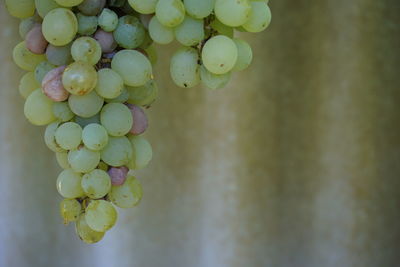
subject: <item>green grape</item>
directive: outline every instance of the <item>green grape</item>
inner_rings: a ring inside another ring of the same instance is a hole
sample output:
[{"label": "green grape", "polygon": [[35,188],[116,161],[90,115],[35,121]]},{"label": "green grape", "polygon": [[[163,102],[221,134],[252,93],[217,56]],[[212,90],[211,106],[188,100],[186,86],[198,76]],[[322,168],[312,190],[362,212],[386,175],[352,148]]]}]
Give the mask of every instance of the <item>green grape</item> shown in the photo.
[{"label": "green grape", "polygon": [[159,0],[145,0],[147,1],[139,0],[128,0],[129,3],[132,8],[138,12],[142,14],[151,14],[155,12],[156,5],[158,1]]},{"label": "green grape", "polygon": [[75,61],[80,61],[88,63],[91,65],[95,65],[99,61],[101,57],[102,51],[100,44],[94,39],[90,37],[80,37],[74,41],[71,48],[71,52],[72,56]]},{"label": "green grape", "polygon": [[92,123],[95,123],[100,124],[100,115],[98,112],[97,114],[91,117],[87,118],[85,118],[77,116],[75,118],[75,122],[77,123],[83,128]]},{"label": "green grape", "polygon": [[150,161],[151,161],[153,153],[152,152],[152,148],[150,144],[145,138],[141,136],[129,135],[129,141],[131,142],[133,153],[132,159],[127,165],[129,169],[137,170],[142,169],[147,166]]},{"label": "green grape", "polygon": [[105,163],[101,161],[98,166],[97,168],[99,169],[107,172],[109,168],[109,166]]},{"label": "green grape", "polygon": [[158,87],[155,81],[153,80],[149,80],[145,85],[138,87],[127,87],[127,91],[129,92],[129,99],[126,101],[130,104],[134,104],[138,105],[145,106],[149,105],[154,102],[158,95]]},{"label": "green grape", "polygon": [[78,30],[78,22],[73,12],[67,9],[63,8],[58,8],[50,11],[45,17],[43,21],[42,27],[42,31],[45,38],[49,43],[58,46],[63,46],[71,42],[74,38]]},{"label": "green grape", "polygon": [[82,179],[81,185],[83,189],[87,196],[93,199],[98,199],[104,197],[110,191],[111,187],[111,181],[110,177],[107,172],[106,172],[102,170],[96,169],[84,175]]},{"label": "green grape", "polygon": [[85,216],[86,215],[82,214],[76,223],[76,232],[78,236],[79,236],[81,240],[88,244],[91,244],[99,242],[103,238],[105,233],[103,232],[98,232],[93,230],[88,226],[86,222]]},{"label": "green grape", "polygon": [[79,146],[78,149],[69,151],[68,156],[68,161],[74,171],[82,173],[87,173],[91,171],[96,168],[100,161],[100,154],[99,152],[90,150],[84,146]]},{"label": "green grape", "polygon": [[65,122],[70,120],[73,119],[74,115],[69,106],[68,102],[55,102],[53,105],[53,112],[56,118],[62,122]]},{"label": "green grape", "polygon": [[133,121],[132,115],[128,107],[123,104],[119,103],[109,103],[104,106],[101,112],[100,117],[101,123],[107,131],[109,135],[114,136],[121,136],[125,135],[129,132],[132,127]]},{"label": "green grape", "polygon": [[110,137],[107,145],[101,152],[101,159],[107,164],[114,167],[119,167],[125,165],[132,160],[132,155],[133,151],[132,146],[128,138],[124,136],[120,137]]},{"label": "green grape", "polygon": [[232,70],[233,71],[241,71],[245,69],[251,64],[253,56],[251,47],[250,46],[246,41],[239,39],[236,38],[232,40],[235,42],[238,52],[238,57],[235,65]]},{"label": "green grape", "polygon": [[60,152],[60,153],[65,151],[56,141],[55,135],[57,130],[60,123],[59,121],[52,123],[47,126],[45,131],[44,138],[45,143],[49,149],[53,151],[54,152]]},{"label": "green grape", "polygon": [[40,17],[43,18],[52,10],[57,8],[61,8],[61,6],[57,4],[54,0],[35,0],[35,2],[36,10]]},{"label": "green grape", "polygon": [[124,87],[121,93],[118,97],[110,99],[105,99],[104,98],[105,102],[110,103],[123,103],[127,102],[130,96],[128,90],[125,88]]},{"label": "green grape", "polygon": [[71,7],[76,6],[82,3],[84,1],[82,0],[54,0],[56,3],[64,7]]},{"label": "green grape", "polygon": [[269,25],[271,21],[271,12],[268,6],[265,2],[260,2],[256,1],[258,2],[252,2],[250,3],[252,8],[248,19],[243,25],[243,27],[246,31],[255,33],[260,32],[266,29]]},{"label": "green grape", "polygon": [[78,7],[78,8],[83,14],[92,16],[97,15],[101,12],[104,7],[106,3],[106,0],[84,0]]},{"label": "green grape", "polygon": [[43,61],[37,65],[35,69],[35,78],[38,83],[42,83],[43,78],[45,77],[47,73],[56,67],[57,66],[55,66],[47,61]]},{"label": "green grape", "polygon": [[143,195],[142,187],[140,183],[136,178],[132,176],[128,176],[126,180],[123,185],[119,186],[112,186],[111,190],[109,194],[109,198],[117,207],[124,208],[132,208],[138,205]]},{"label": "green grape", "polygon": [[81,204],[75,199],[64,199],[60,204],[60,214],[64,221],[64,224],[68,224],[69,222],[73,222],[77,221],[81,213],[82,209],[82,208]]},{"label": "green grape", "polygon": [[113,34],[115,40],[121,47],[129,49],[134,49],[140,46],[143,42],[145,38],[145,30],[143,26],[140,22],[138,18],[133,16],[127,15],[120,18],[119,19],[117,27]]},{"label": "green grape", "polygon": [[65,89],[69,92],[74,95],[79,95],[81,96],[90,93],[95,87],[97,83],[97,73],[94,67],[86,62],[79,61],[73,63],[66,68],[63,74],[62,81]]},{"label": "green grape", "polygon": [[34,72],[28,72],[21,78],[19,86],[19,91],[21,96],[26,99],[34,90],[39,88],[42,86],[36,81]]},{"label": "green grape", "polygon": [[189,15],[193,17],[198,19],[202,19],[208,16],[212,13],[214,7],[215,1],[216,0],[200,0],[202,1],[196,0],[184,0],[184,3],[186,11]]},{"label": "green grape", "polygon": [[29,31],[34,27],[39,24],[40,24],[40,18],[36,15],[34,15],[34,16],[23,19],[21,21],[19,25],[19,33],[22,39],[25,39],[26,36]]},{"label": "green grape", "polygon": [[71,44],[69,44],[65,46],[54,46],[50,44],[49,44],[46,50],[46,56],[48,61],[52,64],[57,66],[66,65],[72,62],[71,48]]},{"label": "green grape", "polygon": [[70,95],[68,101],[70,108],[74,114],[75,114],[81,117],[88,118],[93,116],[97,114],[101,109],[103,105],[104,101],[104,99],[99,96],[98,95],[95,91],[93,91],[88,94],[81,96],[74,95]]},{"label": "green grape", "polygon": [[115,224],[117,220],[117,212],[113,205],[109,202],[104,200],[92,200],[86,209],[86,221],[89,227],[94,230],[100,232],[104,232],[112,228]]},{"label": "green grape", "polygon": [[212,21],[210,25],[218,34],[228,36],[226,37],[233,38],[234,34],[234,30],[233,28],[226,25],[221,22],[217,19],[216,19]]},{"label": "green grape", "polygon": [[105,68],[98,71],[98,81],[95,90],[99,96],[106,98],[111,99],[118,97],[122,92],[124,86],[123,81],[121,77],[118,73],[113,70],[108,68]]},{"label": "green grape", "polygon": [[68,152],[56,152],[56,159],[60,167],[64,169],[70,169],[71,167],[68,161]]},{"label": "green grape", "polygon": [[144,40],[140,46],[139,46],[138,50],[141,51],[139,50],[144,50],[153,44],[153,40],[150,36],[149,32],[146,29],[145,31],[145,35]]},{"label": "green grape", "polygon": [[160,44],[167,44],[171,43],[174,39],[174,32],[173,28],[167,27],[160,23],[157,18],[156,16],[153,16],[150,21],[149,24],[149,34],[153,41]]},{"label": "green grape", "polygon": [[185,46],[192,46],[196,45],[201,42],[204,38],[205,34],[204,31],[204,25],[203,20],[194,19],[188,16],[186,16],[184,20],[180,25],[175,28],[175,36],[178,42],[179,42]]},{"label": "green grape", "polygon": [[83,35],[91,35],[96,32],[98,25],[98,18],[95,16],[87,16],[80,13],[79,12],[76,16],[78,21],[78,34]]},{"label": "green grape", "polygon": [[98,19],[98,23],[101,28],[105,31],[107,32],[111,32],[115,30],[118,24],[118,15],[113,11],[107,8],[104,8]]},{"label": "green grape", "polygon": [[209,72],[204,66],[200,66],[200,72],[201,80],[205,86],[211,89],[218,89],[226,86],[229,81],[231,77],[231,72],[226,73],[224,74],[220,74],[220,75]]},{"label": "green grape", "polygon": [[156,64],[158,60],[158,57],[156,47],[155,49],[154,45],[150,45],[149,47],[145,49],[146,54],[147,52],[148,60],[149,60],[151,64]]},{"label": "green grape", "polygon": [[85,194],[81,186],[82,175],[80,173],[76,172],[75,172],[71,169],[67,169],[62,171],[59,175],[57,179],[57,189],[61,196],[65,198],[76,198],[83,197]]},{"label": "green grape", "polygon": [[94,123],[87,125],[83,130],[82,136],[83,142],[89,149],[97,151],[102,149],[107,145],[108,141],[108,134],[106,130],[102,125]]},{"label": "green grape", "polygon": [[5,0],[5,4],[8,11],[12,16],[23,19],[23,18],[27,18],[33,16],[35,12],[35,5],[34,0]]},{"label": "green grape", "polygon": [[251,9],[251,7],[248,0],[216,0],[214,10],[216,17],[223,23],[228,26],[235,27],[239,26],[245,23],[249,16]]},{"label": "green grape", "polygon": [[53,102],[46,96],[42,93],[41,89],[36,89],[30,94],[26,100],[24,107],[24,113],[29,122],[35,125],[40,126],[46,125],[52,122],[56,119],[53,113]]},{"label": "green grape", "polygon": [[182,47],[175,52],[171,59],[170,70],[171,76],[174,82],[179,86],[185,88],[190,88],[195,86],[199,83],[200,79],[199,67],[198,63],[199,59],[198,52],[194,48],[188,47]]},{"label": "green grape", "polygon": [[179,25],[184,20],[185,14],[185,9],[184,5],[181,0],[159,0],[156,6],[156,15],[159,22],[165,26],[170,27],[175,27]]},{"label": "green grape", "polygon": [[234,41],[228,37],[221,35],[212,38],[207,41],[203,48],[202,53],[202,60],[205,67],[211,72],[215,74],[223,74],[229,72],[234,67],[237,60],[238,52]]},{"label": "green grape", "polygon": [[33,53],[27,49],[24,41],[17,44],[13,50],[13,59],[16,65],[22,69],[28,71],[34,71],[37,65],[41,62],[46,60],[46,57],[43,55],[38,55]]},{"label": "green grape", "polygon": [[143,85],[152,78],[152,67],[150,61],[141,53],[135,50],[121,50],[113,57],[111,65],[112,69],[118,73],[123,79],[125,84],[129,86],[141,86]]},{"label": "green grape", "polygon": [[57,130],[56,129],[55,137],[57,144],[59,144],[63,149],[68,150],[76,149],[80,144],[82,140],[82,129],[80,125],[74,122],[68,122],[59,126]]}]

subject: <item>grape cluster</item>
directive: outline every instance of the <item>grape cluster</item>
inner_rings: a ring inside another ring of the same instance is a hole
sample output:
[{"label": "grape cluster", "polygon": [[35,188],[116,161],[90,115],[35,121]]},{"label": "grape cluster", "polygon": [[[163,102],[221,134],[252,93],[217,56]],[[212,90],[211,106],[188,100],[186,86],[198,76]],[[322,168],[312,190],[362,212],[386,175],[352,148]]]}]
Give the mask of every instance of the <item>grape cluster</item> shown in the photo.
[{"label": "grape cluster", "polygon": [[44,138],[47,146],[55,152],[58,163],[64,169],[57,178],[57,190],[64,198],[59,206],[64,223],[75,222],[77,235],[86,243],[95,243],[102,239],[106,231],[113,227],[117,219],[117,212],[114,206],[127,209],[136,206],[142,198],[142,188],[140,182],[132,175],[134,171],[145,167],[152,159],[152,147],[142,135],[149,125],[144,109],[150,107],[158,95],[158,88],[153,78],[152,65],[158,60],[153,43],[167,44],[176,39],[182,46],[172,56],[170,70],[172,78],[179,87],[192,88],[201,82],[211,89],[221,88],[227,84],[233,71],[239,71],[248,67],[252,60],[252,48],[243,40],[233,37],[235,31],[260,32],[269,25],[271,18],[268,1],[262,0],[62,0],[6,0],[6,6],[11,15],[21,19],[19,32],[23,40],[13,49],[13,57],[16,64],[27,72],[20,81],[19,92],[25,99],[24,114],[32,124],[47,127]]}]

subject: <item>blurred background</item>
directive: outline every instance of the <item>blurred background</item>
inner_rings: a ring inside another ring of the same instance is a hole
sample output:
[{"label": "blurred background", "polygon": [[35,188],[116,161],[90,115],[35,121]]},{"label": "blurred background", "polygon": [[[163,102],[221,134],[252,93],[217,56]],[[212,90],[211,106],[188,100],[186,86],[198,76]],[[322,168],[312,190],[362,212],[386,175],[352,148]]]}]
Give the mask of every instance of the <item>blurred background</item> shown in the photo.
[{"label": "blurred background", "polygon": [[98,245],[85,245],[75,236],[73,224],[65,228],[58,214],[59,196],[55,187],[56,177],[60,171],[53,154],[43,143],[43,128],[31,126],[23,116],[23,101],[18,92],[18,82],[23,73],[12,62],[12,49],[19,41],[17,21],[6,13],[3,0],[0,5],[0,220],[0,267],[43,266],[234,267],[348,267],[394,267],[400,264],[400,2],[396,0],[296,0],[270,0],[274,20],[268,30],[259,34],[241,34],[253,47],[255,56],[252,66],[244,72],[237,73],[227,88],[217,91],[210,91],[204,88],[182,89],[174,86],[169,76],[169,57],[177,46],[161,47],[155,74],[160,85],[160,97],[148,112],[152,126],[146,135],[153,145],[154,158],[149,167],[136,174],[143,184],[145,194],[141,205],[131,210],[120,210],[119,222]]}]

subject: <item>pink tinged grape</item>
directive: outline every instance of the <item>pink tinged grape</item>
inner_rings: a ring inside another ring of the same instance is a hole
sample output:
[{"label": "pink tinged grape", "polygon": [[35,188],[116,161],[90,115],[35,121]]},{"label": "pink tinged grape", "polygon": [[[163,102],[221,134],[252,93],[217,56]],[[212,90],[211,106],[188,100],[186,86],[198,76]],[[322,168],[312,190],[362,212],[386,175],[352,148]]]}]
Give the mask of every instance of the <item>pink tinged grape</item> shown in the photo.
[{"label": "pink tinged grape", "polygon": [[132,114],[133,120],[133,124],[131,129],[130,132],[131,133],[135,135],[139,135],[145,132],[148,127],[148,122],[147,117],[143,109],[136,105],[130,104],[126,104],[130,110]]},{"label": "pink tinged grape", "polygon": [[25,38],[26,45],[27,49],[36,54],[44,54],[46,50],[48,43],[46,39],[44,38],[41,27],[41,24],[37,24],[28,32]]},{"label": "pink tinged grape", "polygon": [[69,92],[65,90],[65,89],[62,82],[62,75],[66,67],[67,66],[62,66],[49,71],[43,79],[42,84],[42,89],[44,94],[48,97],[54,101],[59,102],[61,102],[67,100],[69,96]]},{"label": "pink tinged grape", "polygon": [[95,33],[94,38],[95,39],[96,39],[100,45],[103,53],[109,53],[113,52],[116,47],[117,47],[117,43],[115,41],[112,33],[103,31],[104,30],[99,30]]},{"label": "pink tinged grape", "polygon": [[111,167],[108,171],[109,177],[110,175],[112,185],[115,186],[119,186],[123,184],[126,180],[129,170],[127,167],[123,166],[121,167]]}]

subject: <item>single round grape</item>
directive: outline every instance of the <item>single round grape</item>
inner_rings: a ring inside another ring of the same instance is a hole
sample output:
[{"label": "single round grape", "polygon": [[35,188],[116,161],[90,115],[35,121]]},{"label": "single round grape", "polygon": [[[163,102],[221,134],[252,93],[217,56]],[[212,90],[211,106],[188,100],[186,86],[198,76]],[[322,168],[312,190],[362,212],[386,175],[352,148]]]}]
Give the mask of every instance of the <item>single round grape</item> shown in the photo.
[{"label": "single round grape", "polygon": [[69,92],[74,95],[79,95],[81,96],[90,93],[95,87],[97,83],[97,73],[94,67],[88,63],[80,61],[73,63],[66,68],[63,74],[62,81],[65,89]]},{"label": "single round grape", "polygon": [[119,103],[107,103],[103,108],[101,112],[100,117],[101,123],[107,131],[111,136],[121,136],[125,135],[129,132],[132,127],[133,121],[132,115],[128,107],[123,104]]},{"label": "single round grape", "polygon": [[23,18],[19,24],[19,33],[21,38],[25,40],[25,38],[29,31],[36,26],[40,25],[41,20],[39,16],[35,15],[32,16],[24,19]]},{"label": "single round grape", "polygon": [[113,11],[107,8],[104,8],[98,19],[98,23],[101,28],[105,31],[107,32],[111,32],[115,30],[118,24],[118,15]]},{"label": "single round grape", "polygon": [[130,133],[135,135],[139,135],[145,132],[148,126],[148,122],[147,117],[144,111],[138,106],[131,104],[127,104],[127,106],[130,110],[132,114],[133,122],[132,129],[131,127]]},{"label": "single round grape", "polygon": [[75,61],[80,61],[88,63],[92,65],[95,65],[99,61],[101,57],[102,51],[100,44],[94,39],[90,37],[80,37],[74,41],[71,48],[71,52],[72,56]]},{"label": "single round grape", "polygon": [[110,177],[107,172],[106,172],[102,170],[96,169],[88,173],[83,176],[81,185],[83,189],[87,196],[93,199],[98,199],[104,197],[110,191],[111,187],[111,181]]},{"label": "single round grape", "polygon": [[92,35],[97,30],[98,24],[98,18],[95,16],[88,16],[81,14],[83,13],[79,13],[76,15],[78,22],[78,34],[83,35]]},{"label": "single round grape", "polygon": [[216,0],[214,10],[216,17],[223,23],[228,26],[235,27],[242,25],[246,22],[250,15],[251,7],[248,0]]},{"label": "single round grape", "polygon": [[44,36],[48,42],[56,46],[62,46],[67,44],[73,40],[78,30],[78,22],[73,12],[67,9],[63,8],[58,8],[50,11],[45,17],[43,21],[42,27],[42,31]]},{"label": "single round grape", "polygon": [[186,16],[184,20],[180,25],[175,28],[175,36],[178,42],[179,42],[185,46],[193,46],[198,44],[203,40],[205,35],[204,30],[204,25],[203,20],[194,19],[188,16]]},{"label": "single round grape", "polygon": [[168,27],[175,27],[179,25],[184,20],[185,14],[185,9],[184,5],[181,0],[159,0],[156,6],[156,12],[155,12],[159,22]]},{"label": "single round grape", "polygon": [[53,112],[56,118],[62,122],[65,122],[70,120],[73,119],[74,115],[69,106],[67,102],[55,102],[53,106]]},{"label": "single round grape", "polygon": [[199,59],[198,53],[196,49],[189,47],[182,47],[175,52],[171,59],[170,70],[171,76],[176,85],[185,88],[191,88],[197,85],[200,81],[200,76],[199,67],[198,63]]},{"label": "single round grape", "polygon": [[71,7],[76,6],[82,3],[84,1],[82,0],[54,0],[56,3],[62,6],[67,7]]},{"label": "single round grape", "polygon": [[39,88],[41,87],[39,83],[36,81],[35,77],[34,72],[28,72],[21,78],[19,86],[19,91],[21,96],[26,99],[34,90]]},{"label": "single round grape", "polygon": [[99,43],[103,53],[110,53],[114,51],[117,46],[117,44],[114,39],[114,37],[112,33],[106,32],[102,30],[98,30],[95,34],[94,37],[98,42]]},{"label": "single round grape", "polygon": [[129,141],[131,142],[132,146],[133,153],[132,160],[128,163],[127,167],[134,170],[138,170],[143,168],[147,166],[150,161],[151,161],[153,153],[152,152],[152,148],[150,144],[145,138],[141,136],[129,135]]},{"label": "single round grape", "polygon": [[230,38],[223,35],[218,35],[208,40],[204,46],[202,52],[202,60],[205,67],[211,72],[215,74],[223,74],[229,72],[235,65],[237,60],[238,54],[237,48],[234,42]]},{"label": "single round grape", "polygon": [[156,16],[153,16],[149,24],[149,32],[150,36],[154,42],[161,44],[167,44],[171,43],[174,39],[174,32],[173,28],[167,27],[160,23],[157,18]]},{"label": "single round grape", "polygon": [[123,88],[122,92],[121,93],[118,97],[110,99],[105,99],[104,98],[105,102],[110,103],[124,103],[128,101],[130,95],[129,94],[129,93],[126,88]]},{"label": "single round grape", "polygon": [[194,18],[198,19],[202,19],[210,15],[213,10],[215,4],[215,0],[200,0],[202,1],[196,0],[184,0],[184,5],[187,13]]},{"label": "single round grape", "polygon": [[105,68],[98,71],[98,81],[95,89],[98,94],[102,97],[110,99],[118,97],[122,92],[123,88],[123,81],[120,75],[112,69]]},{"label": "single round grape", "polygon": [[86,209],[86,221],[89,227],[95,231],[104,232],[112,228],[115,224],[117,220],[117,212],[113,205],[109,202],[104,200],[92,200]]},{"label": "single round grape", "polygon": [[77,116],[75,118],[75,122],[77,123],[83,128],[92,123],[95,123],[100,124],[100,115],[98,112],[97,114],[91,117],[87,118],[85,118]]},{"label": "single round grape", "polygon": [[65,46],[54,46],[50,44],[47,47],[46,51],[46,55],[47,59],[51,64],[59,66],[64,65],[66,65],[72,62],[71,48],[71,44],[69,44]]},{"label": "single round grape", "polygon": [[25,43],[28,50],[35,54],[44,54],[46,50],[48,44],[47,40],[43,36],[41,28],[41,24],[37,24],[28,32],[25,38]]},{"label": "single round grape", "polygon": [[132,160],[132,155],[133,151],[132,149],[132,145],[127,137],[123,136],[121,137],[110,137],[107,145],[101,152],[101,159],[107,164],[114,167],[119,167],[125,165]]},{"label": "single round grape", "polygon": [[61,8],[61,6],[57,4],[54,0],[35,0],[35,2],[36,10],[40,17],[43,18],[52,10],[57,8]]},{"label": "single round grape", "polygon": [[52,122],[56,119],[53,113],[53,102],[47,97],[43,94],[40,88],[34,91],[30,94],[26,100],[24,107],[24,113],[29,122],[35,125],[40,126],[46,125]]},{"label": "single round grape", "polygon": [[56,152],[56,159],[60,167],[64,169],[70,169],[71,167],[68,161],[68,152]]},{"label": "single round grape", "polygon": [[231,72],[229,72],[224,74],[220,74],[220,75],[209,72],[204,66],[200,66],[200,72],[201,80],[204,85],[210,89],[218,89],[226,86],[229,81],[231,77]]},{"label": "single round grape", "polygon": [[100,161],[100,154],[98,151],[94,151],[90,150],[84,146],[79,146],[78,149],[69,151],[68,156],[68,161],[70,164],[72,169],[77,172],[83,173],[87,173],[91,171],[96,168]]},{"label": "single round grape", "polygon": [[127,167],[123,166],[121,167],[110,167],[112,168],[108,169],[108,173],[110,177],[111,181],[111,184],[114,186],[119,186],[123,184],[126,180],[129,170]]},{"label": "single round grape", "polygon": [[76,232],[78,236],[79,236],[81,240],[88,244],[91,244],[99,242],[103,238],[105,233],[103,232],[99,232],[95,231],[88,226],[86,222],[85,216],[86,215],[82,214],[76,223]]},{"label": "single round grape", "polygon": [[80,173],[76,172],[71,169],[67,169],[62,171],[59,175],[57,179],[57,189],[61,196],[65,198],[76,198],[83,197],[85,194],[81,186],[82,175]]},{"label": "single round grape", "polygon": [[60,214],[64,221],[64,224],[69,224],[67,223],[72,222],[77,221],[81,213],[82,209],[81,204],[75,199],[65,199],[61,201],[60,206]]},{"label": "single round grape", "polygon": [[37,65],[35,69],[35,80],[36,78],[37,82],[42,83],[42,82],[44,78],[48,73],[57,67],[47,61],[43,61]]},{"label": "single round grape", "polygon": [[127,15],[120,18],[119,19],[117,27],[113,34],[115,41],[122,47],[128,49],[133,49],[139,47],[143,43],[145,36],[145,30],[143,26],[140,22],[135,16]]},{"label": "single round grape", "polygon": [[132,208],[138,205],[143,195],[142,187],[140,183],[136,178],[132,176],[128,176],[125,182],[120,186],[112,186],[111,190],[109,194],[109,199],[117,206],[121,208]]},{"label": "single round grape", "polygon": [[56,141],[63,149],[68,150],[76,149],[80,144],[82,140],[82,128],[77,123],[73,122],[68,122],[59,126],[55,134]]},{"label": "single round grape", "polygon": [[95,91],[93,91],[88,94],[82,96],[72,95],[69,97],[68,102],[71,109],[73,113],[81,117],[88,118],[93,116],[97,114],[101,109],[103,105],[104,101],[104,99],[99,96],[98,95]]},{"label": "single round grape", "polygon": [[83,14],[92,16],[97,15],[102,11],[106,3],[106,0],[84,0],[78,7],[78,8]]},{"label": "single round grape", "polygon": [[232,40],[235,42],[238,52],[238,57],[235,65],[233,69],[231,70],[236,71],[241,71],[247,68],[248,68],[252,61],[253,56],[251,47],[250,46],[246,41],[239,39],[236,38]]},{"label": "single round grape", "polygon": [[68,91],[66,91],[62,83],[62,76],[64,69],[65,71],[65,66],[61,66],[61,67],[56,68],[49,71],[44,77],[42,81],[42,90],[46,96],[53,100],[53,101],[60,102],[65,100],[68,99],[69,95]]},{"label": "single round grape", "polygon": [[89,149],[97,151],[103,149],[107,144],[109,139],[108,134],[106,130],[102,125],[94,123],[87,125],[83,130],[82,136],[83,142]]},{"label": "single round grape", "polygon": [[17,66],[24,70],[29,71],[34,71],[37,65],[41,62],[46,60],[46,57],[43,55],[38,55],[33,53],[26,48],[26,46],[25,42],[20,42],[13,50],[13,59]]},{"label": "single round grape", "polygon": [[210,25],[212,28],[213,29],[219,33],[217,34],[228,36],[226,37],[233,38],[234,34],[234,29],[231,27],[224,24],[217,19],[216,19],[212,21]]},{"label": "single round grape", "polygon": [[129,3],[132,8],[138,12],[142,14],[151,14],[155,12],[156,5],[158,1],[159,0],[149,0],[145,1],[141,0],[128,0]]},{"label": "single round grape", "polygon": [[35,5],[34,0],[5,0],[5,5],[8,11],[12,16],[23,19],[23,18],[27,18],[33,16],[35,12]]},{"label": "single round grape", "polygon": [[60,124],[61,123],[57,121],[52,123],[47,126],[45,131],[44,138],[45,143],[49,149],[56,153],[61,152],[65,152],[65,151],[56,141],[55,135],[58,128]]},{"label": "single round grape", "polygon": [[272,17],[271,12],[268,6],[265,2],[253,1],[254,2],[250,2],[252,8],[248,19],[242,26],[246,31],[255,33],[260,32],[266,29],[269,25]]},{"label": "single round grape", "polygon": [[145,106],[149,105],[154,102],[158,95],[158,87],[155,81],[153,80],[149,80],[145,85],[138,87],[126,87],[128,92],[129,92],[129,99],[126,101],[131,104],[137,104],[135,105]]},{"label": "single round grape", "polygon": [[111,65],[113,70],[117,72],[123,79],[125,84],[129,86],[141,86],[143,85],[152,78],[152,67],[149,61],[144,55],[137,51],[133,50],[121,50],[113,57]]}]

